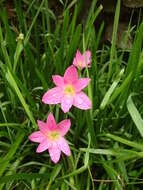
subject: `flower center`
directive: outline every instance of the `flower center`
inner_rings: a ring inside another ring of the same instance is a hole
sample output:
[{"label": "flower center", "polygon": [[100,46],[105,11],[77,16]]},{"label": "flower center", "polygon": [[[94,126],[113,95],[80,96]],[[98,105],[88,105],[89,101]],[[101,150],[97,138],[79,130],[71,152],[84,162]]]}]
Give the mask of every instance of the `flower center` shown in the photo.
[{"label": "flower center", "polygon": [[78,66],[82,67],[82,65],[83,65],[81,61],[78,61]]},{"label": "flower center", "polygon": [[65,95],[67,96],[71,95],[69,96],[74,96],[75,95],[75,91],[72,85],[70,85],[70,84],[66,86],[64,90],[65,91]]},{"label": "flower center", "polygon": [[80,67],[84,67],[85,66],[83,62],[82,61],[78,61],[78,66]]},{"label": "flower center", "polygon": [[53,141],[58,139],[59,137],[59,133],[56,131],[48,133],[46,135],[48,138],[49,139]]}]

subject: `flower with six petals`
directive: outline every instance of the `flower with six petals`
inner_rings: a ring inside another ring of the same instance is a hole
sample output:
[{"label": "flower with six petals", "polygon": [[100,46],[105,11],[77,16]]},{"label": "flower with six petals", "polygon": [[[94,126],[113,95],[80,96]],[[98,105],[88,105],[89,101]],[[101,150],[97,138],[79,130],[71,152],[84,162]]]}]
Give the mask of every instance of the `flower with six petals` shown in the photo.
[{"label": "flower with six petals", "polygon": [[62,109],[64,113],[68,112],[72,106],[73,105],[78,108],[81,109],[86,110],[91,108],[91,102],[87,95],[83,92],[82,91],[88,84],[90,81],[90,79],[88,78],[82,78],[78,79],[78,73],[76,68],[72,65],[67,68],[63,77],[59,75],[52,75],[53,81],[55,84],[57,86],[47,91],[42,98],[42,101],[46,104],[57,104],[61,103],[61,109]]},{"label": "flower with six petals", "polygon": [[73,65],[79,68],[80,69],[87,68],[85,67],[90,67],[91,62],[90,58],[91,60],[91,53],[88,49],[85,53],[81,54],[79,50],[77,50],[76,55],[73,61]]},{"label": "flower with six petals", "polygon": [[65,155],[70,156],[70,149],[65,139],[64,140],[64,136],[68,131],[69,129],[71,124],[70,119],[66,119],[57,124],[56,123],[54,117],[52,113],[50,113],[47,118],[47,119],[46,123],[39,120],[38,119],[37,123],[40,129],[40,131],[33,132],[29,137],[30,140],[34,142],[40,143],[36,151],[38,153],[40,153],[48,149],[51,160],[55,163],[56,163],[60,160],[61,150]]}]

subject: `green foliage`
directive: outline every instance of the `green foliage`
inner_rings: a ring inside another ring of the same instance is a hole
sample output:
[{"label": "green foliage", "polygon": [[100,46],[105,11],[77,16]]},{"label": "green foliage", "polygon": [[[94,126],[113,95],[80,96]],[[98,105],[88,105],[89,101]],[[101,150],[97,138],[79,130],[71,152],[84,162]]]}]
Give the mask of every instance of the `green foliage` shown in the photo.
[{"label": "green foliage", "polygon": [[[141,189],[142,178],[143,172],[142,166],[143,150],[143,118],[142,93],[143,89],[142,85],[143,79],[142,75],[143,67],[143,51],[142,47],[143,37],[143,23],[139,23],[136,27],[133,45],[131,51],[121,50],[117,49],[116,42],[117,31],[120,11],[120,0],[117,1],[114,23],[112,41],[111,47],[104,44],[100,45],[101,40],[104,29],[104,20],[100,23],[99,28],[95,28],[94,24],[97,20],[102,10],[102,5],[98,6],[96,0],[92,1],[87,17],[82,20],[81,15],[83,7],[83,1],[57,1],[63,10],[59,18],[50,6],[50,1],[44,0],[40,1],[30,0],[14,0],[15,15],[14,19],[8,18],[7,10],[3,7],[0,14],[0,105],[0,189],[4,189],[8,190],[15,189],[21,190],[32,189],[32,190],[59,189],[65,190],[72,189],[76,190],[81,189],[117,190],[126,189]],[[54,73],[62,75],[67,67],[71,65],[77,49],[84,51],[89,48],[92,53],[92,62],[91,67],[82,72],[83,77],[91,77],[91,82],[86,91],[92,101],[92,109],[89,111],[83,111],[72,108],[71,112],[64,115],[58,105],[54,106],[45,105],[41,102],[41,98],[45,91],[54,86],[51,78]],[[66,137],[71,148],[72,155],[69,157],[62,156],[60,161],[56,166],[51,162],[47,151],[40,154],[35,153],[36,145],[28,140],[28,136],[37,128],[36,119],[45,120],[47,115],[51,110],[54,114],[57,122],[70,116],[72,123],[70,131]],[[0,4],[4,5],[3,0]]]}]

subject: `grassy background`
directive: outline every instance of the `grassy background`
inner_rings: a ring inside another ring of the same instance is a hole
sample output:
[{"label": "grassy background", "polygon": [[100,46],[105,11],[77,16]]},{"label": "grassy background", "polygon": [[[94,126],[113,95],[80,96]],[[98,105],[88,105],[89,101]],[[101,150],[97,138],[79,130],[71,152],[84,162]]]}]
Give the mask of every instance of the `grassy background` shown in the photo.
[{"label": "grassy background", "polygon": [[[1,1],[2,8],[0,14],[0,120],[0,189],[12,190],[13,189],[30,189],[34,190],[57,189],[67,190],[96,189],[102,190],[142,189],[143,163],[143,121],[141,116],[143,115],[142,97],[143,89],[142,85],[143,81],[143,57],[142,44],[143,24],[139,20],[135,28],[132,50],[120,49],[116,49],[116,41],[120,10],[120,0],[117,1],[111,47],[105,44],[99,45],[104,29],[104,20],[100,23],[99,28],[95,28],[94,24],[102,10],[102,6],[97,4],[96,0],[92,1],[88,14],[83,23],[79,22],[80,15],[84,3],[80,0],[78,2],[74,0],[66,3],[62,1],[57,1],[62,6],[62,15],[58,18],[50,8],[47,0],[37,1],[15,0],[13,4],[15,10],[13,19],[8,19],[8,13],[4,6],[5,1]],[[71,108],[71,112],[64,114],[58,105],[54,106],[44,105],[41,101],[42,96],[46,90],[54,86],[51,79],[52,74],[58,74],[62,75],[67,67],[72,64],[77,48],[83,51],[90,48],[92,55],[92,65],[90,69],[82,72],[82,76],[90,76],[92,82],[85,91],[89,94],[93,105],[91,111],[82,111],[75,108]],[[36,122],[37,119],[45,120],[49,112],[53,112],[57,122],[70,116],[72,123],[70,131],[66,137],[71,148],[72,154],[69,158],[62,156],[60,161],[56,166],[51,162],[47,151],[41,154],[35,152],[37,144],[29,142],[28,137],[32,132],[38,128]],[[132,20],[131,20],[124,40],[127,41],[132,27]],[[19,36],[20,32],[25,36]]]}]

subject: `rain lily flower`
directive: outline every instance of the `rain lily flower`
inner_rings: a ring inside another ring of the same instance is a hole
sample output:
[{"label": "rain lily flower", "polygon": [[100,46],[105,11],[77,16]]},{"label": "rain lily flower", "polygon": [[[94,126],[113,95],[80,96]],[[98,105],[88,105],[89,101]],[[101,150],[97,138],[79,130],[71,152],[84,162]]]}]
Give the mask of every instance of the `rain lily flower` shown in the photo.
[{"label": "rain lily flower", "polygon": [[57,124],[56,123],[54,117],[52,113],[50,113],[47,118],[47,119],[46,123],[39,120],[38,119],[37,123],[40,129],[40,131],[33,132],[29,137],[30,140],[34,142],[40,143],[36,151],[38,153],[40,153],[48,149],[51,159],[54,163],[56,163],[60,160],[61,150],[65,155],[70,156],[70,149],[65,139],[64,140],[64,136],[68,131],[69,129],[71,124],[70,119],[66,119]]},{"label": "rain lily flower", "polygon": [[73,65],[79,68],[80,69],[87,68],[85,67],[90,67],[91,62],[90,58],[91,60],[91,53],[88,49],[85,53],[81,54],[79,50],[77,50],[76,55],[73,61]]},{"label": "rain lily flower", "polygon": [[68,67],[66,71],[65,72],[64,77],[57,75],[52,75],[53,81],[55,84],[57,86],[47,91],[44,95],[42,99],[42,101],[46,104],[56,104],[61,103],[61,109],[62,109],[64,113],[68,112],[72,105],[80,109],[86,110],[91,108],[91,102],[87,95],[81,91],[87,86],[90,81],[90,79],[88,78],[82,78],[78,79],[78,73],[76,68],[72,65],[73,66]]}]

